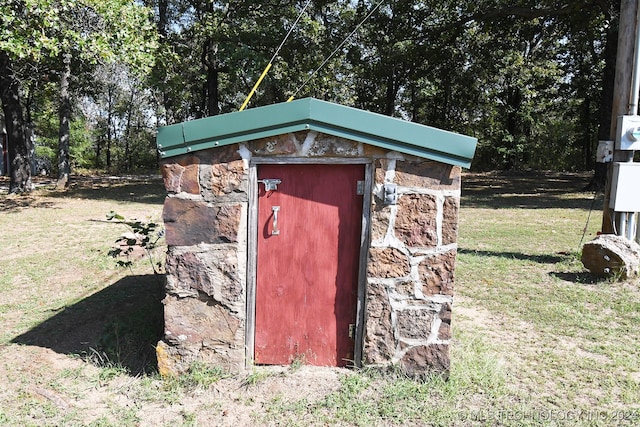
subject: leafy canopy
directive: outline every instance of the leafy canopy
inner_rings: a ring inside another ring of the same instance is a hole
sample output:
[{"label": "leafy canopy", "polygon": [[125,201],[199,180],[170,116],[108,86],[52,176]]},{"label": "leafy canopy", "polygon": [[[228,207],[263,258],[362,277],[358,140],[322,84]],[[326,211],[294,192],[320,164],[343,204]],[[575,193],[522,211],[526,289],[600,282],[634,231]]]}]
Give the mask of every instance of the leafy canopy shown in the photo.
[{"label": "leafy canopy", "polygon": [[49,57],[56,57],[63,53],[71,53],[77,58],[92,64],[103,62],[110,63],[120,61],[143,73],[148,72],[153,65],[154,55],[157,44],[157,35],[151,17],[150,10],[131,0],[10,0],[0,4],[0,14],[3,24],[0,30],[0,49],[18,59],[37,63]]}]

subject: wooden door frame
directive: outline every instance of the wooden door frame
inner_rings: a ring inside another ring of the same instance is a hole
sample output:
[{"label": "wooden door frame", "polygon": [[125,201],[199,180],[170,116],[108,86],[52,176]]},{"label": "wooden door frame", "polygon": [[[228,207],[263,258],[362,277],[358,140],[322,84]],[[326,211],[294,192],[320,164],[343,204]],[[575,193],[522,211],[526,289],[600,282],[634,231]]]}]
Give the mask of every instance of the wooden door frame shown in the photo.
[{"label": "wooden door frame", "polygon": [[364,183],[358,274],[355,341],[354,356],[354,365],[360,368],[362,360],[363,341],[366,301],[366,277],[370,235],[371,202],[374,172],[373,161],[367,158],[296,158],[266,157],[253,157],[249,163],[248,184],[248,200],[247,275],[245,335],[245,367],[250,367],[254,365],[255,339],[255,323],[257,272],[258,216],[258,195],[257,168],[263,164],[289,165],[298,164],[329,164],[340,165],[365,164]]}]

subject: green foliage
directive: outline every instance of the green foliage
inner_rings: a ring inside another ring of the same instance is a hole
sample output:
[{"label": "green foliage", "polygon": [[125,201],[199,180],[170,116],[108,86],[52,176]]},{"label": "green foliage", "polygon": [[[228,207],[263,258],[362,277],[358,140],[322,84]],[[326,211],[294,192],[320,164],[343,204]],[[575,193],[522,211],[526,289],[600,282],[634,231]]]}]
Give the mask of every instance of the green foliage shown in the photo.
[{"label": "green foliage", "polygon": [[[75,166],[84,167],[94,164],[89,150],[95,142],[92,134],[91,123],[81,114],[76,114],[71,121],[70,149],[64,144],[53,149],[57,143],[59,119],[59,92],[51,88],[52,84],[64,86],[60,93],[67,94],[67,80],[61,77],[69,65],[72,77],[71,89],[75,94],[80,95],[94,90],[90,77],[96,68],[105,64],[119,64],[127,69],[132,78],[141,79],[149,72],[155,60],[154,52],[157,47],[157,34],[149,9],[132,0],[19,0],[0,4],[0,14],[3,18],[3,26],[0,32],[0,51],[7,54],[12,65],[10,76],[3,76],[11,81],[11,86],[28,88],[32,95],[26,99],[36,99],[36,104],[29,101],[26,107],[29,122],[33,109],[37,135],[42,135],[42,144],[50,149],[40,150],[55,164],[59,163],[51,153],[61,151],[61,159],[70,157]],[[138,153],[127,151],[127,155],[132,158]],[[145,154],[145,165],[148,169],[149,156]],[[19,141],[23,146],[26,141]]]},{"label": "green foliage", "polygon": [[[129,0],[22,0],[0,4],[5,25],[0,30],[0,49],[10,53],[22,81],[43,98],[33,109],[37,130],[50,148],[55,137],[57,95],[42,82],[56,83],[61,69],[61,53],[72,53],[74,106],[91,105],[91,109],[77,107],[72,124],[72,156],[76,166],[106,168],[111,171],[153,170],[157,165],[153,129],[161,125],[237,110],[287,33],[292,30],[248,108],[285,101],[293,93],[297,97],[312,96],[475,136],[479,140],[474,169],[539,169],[580,170],[592,168],[597,135],[602,109],[607,34],[616,26],[618,11],[606,2],[577,1],[561,5],[551,1],[517,3],[496,0],[464,1],[383,2],[371,1],[312,1],[294,29],[292,25],[308,0],[291,1],[277,0],[237,2],[176,0],[137,2]],[[342,42],[346,41],[311,79],[312,74]]]},{"label": "green foliage", "polygon": [[[422,2],[418,5],[403,1],[387,5],[374,14],[365,27],[360,44],[354,45],[348,58],[356,66],[358,87],[356,105],[366,109],[407,118],[419,122],[472,135],[480,139],[473,167],[477,169],[582,169],[591,167],[602,86],[606,32],[611,18],[609,9],[589,8],[578,15],[566,14],[550,3],[533,8],[511,8],[508,2],[488,1],[484,2],[456,2],[455,7],[444,2]],[[569,7],[580,9],[579,1]]]},{"label": "green foliage", "polygon": [[[107,220],[121,224],[128,228],[129,232],[124,234],[115,241],[116,245],[110,249],[109,255],[117,260],[117,264],[121,267],[126,267],[131,268],[133,264],[131,257],[135,250],[138,248],[143,250],[149,261],[155,274],[161,274],[162,263],[154,260],[153,250],[158,246],[160,241],[164,235],[164,229],[161,224],[152,221],[148,222],[137,220],[127,220],[122,216],[111,210],[107,215]],[[123,256],[126,259],[117,259]]]},{"label": "green foliage", "polygon": [[[34,101],[33,119],[36,132],[35,150],[37,156],[48,159],[55,169],[51,172],[56,172],[58,161],[59,121],[57,110],[57,105],[53,102],[57,89],[53,84],[49,82]],[[94,152],[93,148],[94,140],[94,132],[86,116],[79,111],[72,116],[70,124],[70,160],[73,168],[88,168],[94,165]]]},{"label": "green foliage", "polygon": [[246,376],[242,383],[243,387],[247,387],[254,386],[263,382],[270,378],[284,375],[281,373],[277,373],[274,371],[267,368],[262,367],[258,368],[254,367],[251,373]]},{"label": "green foliage", "polygon": [[36,63],[43,61],[45,56],[56,58],[63,52],[74,51],[79,59],[93,63],[122,61],[143,72],[153,65],[153,54],[156,44],[154,26],[149,20],[149,11],[135,2],[126,0],[22,0],[4,3],[0,7],[0,13],[3,17],[4,24],[0,34],[0,49],[10,53],[18,58],[27,59]]},{"label": "green foliage", "polygon": [[460,332],[454,347],[452,370],[448,380],[439,375],[428,376],[420,380],[409,378],[398,369],[365,368],[340,376],[338,388],[315,401],[302,397],[277,395],[273,397],[265,408],[264,422],[275,424],[302,425],[305,420],[314,420],[318,423],[332,425],[353,425],[362,426],[384,424],[394,425],[406,424],[447,426],[460,419],[460,408],[465,408],[472,396],[482,395],[488,404],[500,402],[508,394],[505,373],[501,368],[494,349],[481,339]]}]

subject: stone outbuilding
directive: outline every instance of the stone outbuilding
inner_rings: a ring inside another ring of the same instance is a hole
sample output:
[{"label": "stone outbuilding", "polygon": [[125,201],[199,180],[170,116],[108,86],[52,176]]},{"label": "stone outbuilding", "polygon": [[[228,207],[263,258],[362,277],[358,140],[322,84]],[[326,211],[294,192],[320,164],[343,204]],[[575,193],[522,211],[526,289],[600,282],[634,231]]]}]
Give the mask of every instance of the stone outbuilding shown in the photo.
[{"label": "stone outbuilding", "polygon": [[168,248],[166,264],[165,334],[156,347],[161,374],[183,373],[194,360],[236,371],[255,364],[285,365],[295,362],[324,366],[399,366],[411,376],[450,370],[449,353],[462,167],[469,167],[477,142],[474,138],[315,99],[310,98],[222,115],[159,128],[157,140],[167,194],[163,212]]}]

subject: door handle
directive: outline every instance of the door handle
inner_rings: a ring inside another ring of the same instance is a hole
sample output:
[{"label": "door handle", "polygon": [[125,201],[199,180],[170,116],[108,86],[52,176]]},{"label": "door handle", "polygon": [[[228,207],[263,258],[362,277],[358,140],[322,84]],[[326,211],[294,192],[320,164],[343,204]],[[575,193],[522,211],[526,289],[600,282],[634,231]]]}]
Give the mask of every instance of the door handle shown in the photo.
[{"label": "door handle", "polygon": [[273,217],[273,222],[272,235],[279,235],[280,231],[278,227],[278,214],[280,210],[280,206],[274,206],[272,207]]}]

